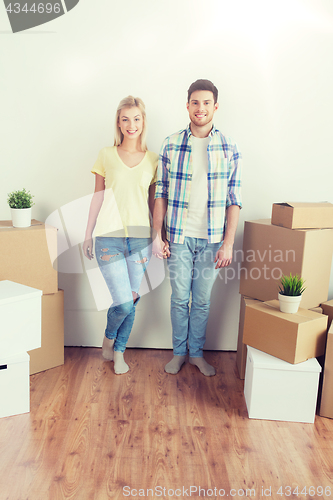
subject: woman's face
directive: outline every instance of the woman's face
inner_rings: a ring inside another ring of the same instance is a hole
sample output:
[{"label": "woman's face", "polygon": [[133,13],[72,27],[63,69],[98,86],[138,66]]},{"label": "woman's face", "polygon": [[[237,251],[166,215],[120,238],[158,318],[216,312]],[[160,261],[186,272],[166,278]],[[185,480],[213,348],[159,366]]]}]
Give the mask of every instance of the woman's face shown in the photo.
[{"label": "woman's face", "polygon": [[131,139],[137,139],[141,135],[143,127],[143,117],[141,112],[138,107],[131,107],[129,108],[125,108],[121,109],[118,121],[118,125],[124,137]]}]

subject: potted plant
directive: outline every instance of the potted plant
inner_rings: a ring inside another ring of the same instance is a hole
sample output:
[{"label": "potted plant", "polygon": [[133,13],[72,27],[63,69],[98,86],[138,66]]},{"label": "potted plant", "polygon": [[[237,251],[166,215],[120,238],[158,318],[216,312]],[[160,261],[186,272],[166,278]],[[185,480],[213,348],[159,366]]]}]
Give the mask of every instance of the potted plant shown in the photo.
[{"label": "potted plant", "polygon": [[9,193],[7,201],[11,209],[12,221],[14,227],[29,227],[31,224],[31,208],[34,204],[32,200],[33,196],[29,191],[23,189]]},{"label": "potted plant", "polygon": [[283,275],[280,280],[278,298],[279,296],[280,311],[287,313],[297,313],[299,306],[301,301],[302,295],[306,287],[304,287],[304,279],[297,275],[292,276],[291,272],[289,276]]}]

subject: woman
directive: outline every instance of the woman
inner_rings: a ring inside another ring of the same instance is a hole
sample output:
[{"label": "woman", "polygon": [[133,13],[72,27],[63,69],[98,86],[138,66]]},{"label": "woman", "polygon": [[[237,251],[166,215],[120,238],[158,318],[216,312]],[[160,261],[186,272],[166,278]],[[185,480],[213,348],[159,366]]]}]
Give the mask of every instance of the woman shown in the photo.
[{"label": "woman", "polygon": [[103,358],[114,361],[114,370],[116,374],[124,374],[130,369],[124,359],[124,352],[134,321],[135,309],[140,297],[138,293],[143,276],[151,255],[150,247],[151,241],[150,215],[153,211],[157,163],[158,157],[155,153],[148,151],[145,140],[146,134],[146,116],[144,104],[141,99],[129,96],[121,101],[118,107],[116,117],[114,146],[102,149],[92,170],[95,175],[95,191],[91,204],[83,249],[85,255],[89,260],[93,258],[93,241],[92,236],[94,230],[96,259],[111,294],[113,302],[107,313],[107,324],[102,349]]}]

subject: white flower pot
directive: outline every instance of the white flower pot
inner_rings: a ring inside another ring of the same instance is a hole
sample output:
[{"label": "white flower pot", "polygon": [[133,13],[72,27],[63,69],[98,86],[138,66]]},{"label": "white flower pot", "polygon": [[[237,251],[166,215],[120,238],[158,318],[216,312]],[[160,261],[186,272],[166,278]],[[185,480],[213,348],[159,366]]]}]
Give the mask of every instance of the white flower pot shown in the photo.
[{"label": "white flower pot", "polygon": [[291,296],[281,295],[280,293],[278,294],[280,309],[280,311],[285,313],[289,313],[293,314],[298,312],[299,307],[302,297],[302,295],[296,296]]},{"label": "white flower pot", "polygon": [[31,207],[29,208],[21,209],[17,209],[11,208],[11,213],[13,226],[22,228],[25,227],[30,227],[31,225]]}]

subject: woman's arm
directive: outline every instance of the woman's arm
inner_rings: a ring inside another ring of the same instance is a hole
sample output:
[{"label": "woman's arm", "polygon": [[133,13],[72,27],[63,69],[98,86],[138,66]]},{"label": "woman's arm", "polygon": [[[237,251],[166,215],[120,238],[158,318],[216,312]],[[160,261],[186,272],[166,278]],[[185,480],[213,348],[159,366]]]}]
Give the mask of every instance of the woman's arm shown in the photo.
[{"label": "woman's arm", "polygon": [[91,202],[88,219],[87,227],[85,236],[85,240],[83,244],[83,251],[85,256],[90,260],[94,257],[93,254],[93,247],[92,236],[96,223],[97,217],[101,208],[104,199],[105,187],[105,181],[104,177],[98,174],[95,174],[95,189],[93,197]]},{"label": "woman's arm", "polygon": [[154,231],[153,238],[153,254],[157,257],[161,259],[169,257],[170,255],[169,245],[166,239],[164,227],[164,219],[166,214],[167,208],[167,198],[156,198],[155,201],[153,219],[153,227]]},{"label": "woman's arm", "polygon": [[150,211],[151,221],[153,218],[153,214],[155,198],[155,190],[156,184],[154,183],[152,184],[151,184],[149,188],[148,199],[149,213]]}]

